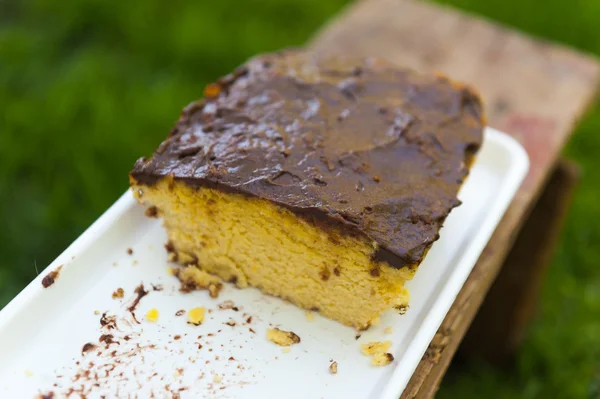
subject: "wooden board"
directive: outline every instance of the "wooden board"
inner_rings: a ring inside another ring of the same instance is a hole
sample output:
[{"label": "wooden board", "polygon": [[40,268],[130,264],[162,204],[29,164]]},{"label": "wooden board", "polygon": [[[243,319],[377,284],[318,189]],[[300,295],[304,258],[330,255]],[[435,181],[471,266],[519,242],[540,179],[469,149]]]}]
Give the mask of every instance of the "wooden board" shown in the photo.
[{"label": "wooden board", "polygon": [[413,0],[363,0],[352,4],[326,26],[309,45],[316,53],[383,57],[397,64],[421,71],[438,71],[477,87],[485,101],[490,125],[515,137],[527,149],[531,162],[530,172],[432,342],[402,397],[432,397],[450,361],[498,273],[524,221],[542,192],[574,125],[596,93],[600,68],[596,59],[559,46],[552,45],[452,9]]},{"label": "wooden board", "polygon": [[497,365],[508,364],[513,358],[515,351],[522,338],[537,307],[543,276],[550,261],[559,238],[561,228],[567,213],[579,175],[579,169],[571,162],[561,160],[553,172],[541,196],[524,224],[515,242],[476,317],[471,325],[459,350],[461,357],[483,357]]}]

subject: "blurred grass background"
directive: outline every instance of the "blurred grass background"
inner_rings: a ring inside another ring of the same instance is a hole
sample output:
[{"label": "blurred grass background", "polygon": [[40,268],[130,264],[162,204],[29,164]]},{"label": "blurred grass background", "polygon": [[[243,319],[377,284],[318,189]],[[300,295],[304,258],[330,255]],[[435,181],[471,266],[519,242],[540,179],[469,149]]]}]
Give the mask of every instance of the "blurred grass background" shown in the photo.
[{"label": "blurred grass background", "polygon": [[[256,53],[304,43],[332,15],[344,5],[345,0],[258,0],[209,2],[174,0],[168,2],[101,0],[57,1],[49,0],[0,0],[0,216],[6,227],[0,230],[0,308],[22,289],[41,270],[127,189],[127,175],[136,157],[150,153],[165,136],[184,105],[201,96],[203,86]],[[600,107],[595,106],[581,123],[566,152],[583,166],[583,179],[545,285],[539,317],[532,327],[513,367],[500,371],[483,364],[453,365],[439,393],[439,398],[600,398],[600,185],[593,183],[600,167]],[[600,0],[555,1],[517,0],[450,0],[446,1],[530,33],[600,55]]]}]

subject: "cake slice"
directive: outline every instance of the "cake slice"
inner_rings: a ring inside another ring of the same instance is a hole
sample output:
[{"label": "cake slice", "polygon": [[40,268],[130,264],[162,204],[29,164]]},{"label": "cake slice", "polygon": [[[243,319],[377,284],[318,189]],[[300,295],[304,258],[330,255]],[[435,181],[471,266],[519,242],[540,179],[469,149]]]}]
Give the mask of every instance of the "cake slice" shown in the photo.
[{"label": "cake slice", "polygon": [[315,59],[309,52],[289,51],[255,57],[231,74],[206,87],[203,99],[186,106],[174,129],[150,159],[139,159],[130,175],[131,186],[138,201],[148,207],[147,215],[162,217],[169,237],[168,249],[182,268],[177,274],[187,286],[205,286],[215,275],[240,287],[252,286],[357,329],[365,329],[389,308],[405,309],[410,298],[403,284],[411,278],[436,238],[448,213],[461,202],[456,197],[481,142],[485,122],[480,99],[472,90],[438,75],[421,75],[375,60]]}]

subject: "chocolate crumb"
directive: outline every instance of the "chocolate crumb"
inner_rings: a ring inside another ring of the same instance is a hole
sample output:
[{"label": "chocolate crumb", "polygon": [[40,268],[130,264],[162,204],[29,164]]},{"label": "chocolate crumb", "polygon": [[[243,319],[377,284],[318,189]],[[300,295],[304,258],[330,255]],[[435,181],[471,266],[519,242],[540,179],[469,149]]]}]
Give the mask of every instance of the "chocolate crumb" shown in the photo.
[{"label": "chocolate crumb", "polygon": [[53,277],[52,278],[52,273],[50,273],[44,277],[42,281],[42,284],[44,288],[47,288],[52,285],[55,281]]},{"label": "chocolate crumb", "polygon": [[235,358],[232,356],[227,359],[230,361],[235,361]]},{"label": "chocolate crumb", "polygon": [[319,273],[320,278],[324,281],[325,281],[329,280],[330,276],[330,272],[328,268],[325,266],[324,266]]},{"label": "chocolate crumb", "polygon": [[182,310],[178,310],[175,314],[175,316],[181,316],[185,314],[185,310],[181,309]]},{"label": "chocolate crumb", "polygon": [[181,337],[181,335],[176,335],[172,338],[174,338],[174,340],[179,340]]},{"label": "chocolate crumb", "polygon": [[128,255],[132,255],[133,253],[133,252],[132,248],[127,248],[127,251],[126,251]]},{"label": "chocolate crumb", "polygon": [[361,334],[357,334],[355,337],[355,340],[358,340],[361,336]]},{"label": "chocolate crumb", "polygon": [[158,208],[155,206],[149,206],[145,211],[145,215],[148,217],[152,218],[156,218],[158,215]]},{"label": "chocolate crumb", "polygon": [[251,328],[249,328],[249,331],[252,333],[256,334],[256,332]]},{"label": "chocolate crumb", "polygon": [[164,289],[163,285],[159,284],[156,285],[152,284],[151,284],[153,291],[163,291]]},{"label": "chocolate crumb", "polygon": [[370,275],[374,277],[380,277],[380,269],[377,267],[375,267],[370,270]]},{"label": "chocolate crumb", "polygon": [[135,290],[136,297],[132,303],[127,309],[131,314],[134,320],[137,324],[141,324],[137,319],[135,315],[135,310],[141,299],[149,293],[145,290],[143,284],[140,284]]},{"label": "chocolate crumb", "polygon": [[42,280],[42,287],[47,288],[54,284],[54,283],[58,278],[63,265],[61,265],[54,270],[48,273]]},{"label": "chocolate crumb", "polygon": [[100,323],[101,327],[105,327],[110,330],[111,329],[117,329],[116,318],[115,316],[107,316],[107,312],[104,312],[101,317],[100,319]]},{"label": "chocolate crumb", "polygon": [[36,398],[41,399],[52,399],[56,396],[54,396],[54,392],[50,391],[50,392],[43,394],[41,394]]},{"label": "chocolate crumb", "polygon": [[94,344],[90,343],[86,343],[82,348],[82,354],[84,354],[88,352],[89,351],[93,350],[98,347]]},{"label": "chocolate crumb", "polygon": [[120,343],[114,340],[114,336],[111,334],[104,334],[100,336],[99,341],[99,342],[103,342],[108,346],[113,343],[119,344]]},{"label": "chocolate crumb", "polygon": [[164,246],[167,252],[170,253],[176,253],[175,248],[172,242],[170,241],[168,241]]},{"label": "chocolate crumb", "polygon": [[236,326],[236,322],[233,320],[228,320],[228,321],[224,323],[224,324],[228,325],[232,327]]},{"label": "chocolate crumb", "polygon": [[333,270],[334,275],[339,276],[340,276],[340,269],[339,267],[335,267]]},{"label": "chocolate crumb", "polygon": [[246,320],[246,321],[249,325],[252,321],[252,316],[249,316]]}]

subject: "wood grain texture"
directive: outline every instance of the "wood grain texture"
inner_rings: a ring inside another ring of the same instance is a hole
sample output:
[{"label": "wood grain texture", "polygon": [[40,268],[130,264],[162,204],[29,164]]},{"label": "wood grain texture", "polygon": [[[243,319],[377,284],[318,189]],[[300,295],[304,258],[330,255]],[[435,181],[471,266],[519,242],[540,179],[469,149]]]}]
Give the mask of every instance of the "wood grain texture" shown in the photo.
[{"label": "wood grain texture", "polygon": [[402,397],[432,397],[450,361],[499,271],[522,225],[544,188],[550,173],[577,120],[585,110],[596,93],[600,67],[596,59],[559,46],[533,39],[495,24],[452,9],[414,0],[363,0],[352,4],[318,33],[309,46],[318,54],[369,56],[383,57],[397,64],[421,71],[438,71],[477,87],[485,102],[490,125],[515,137],[526,149],[531,161],[529,173],[422,359]]}]

